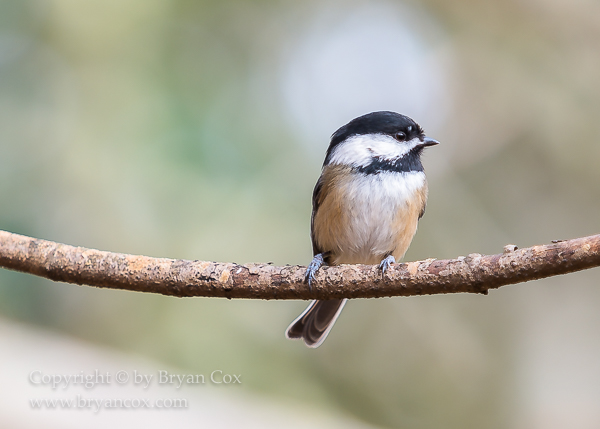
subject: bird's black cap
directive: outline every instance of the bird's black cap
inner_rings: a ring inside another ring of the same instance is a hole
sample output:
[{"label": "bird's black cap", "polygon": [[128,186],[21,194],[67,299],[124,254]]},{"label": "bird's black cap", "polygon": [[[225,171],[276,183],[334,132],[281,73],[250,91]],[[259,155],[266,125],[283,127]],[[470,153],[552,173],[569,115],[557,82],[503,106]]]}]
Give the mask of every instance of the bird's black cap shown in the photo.
[{"label": "bird's black cap", "polygon": [[423,129],[412,119],[404,115],[389,111],[379,111],[366,114],[354,119],[333,133],[327,153],[325,162],[327,162],[334,147],[348,138],[356,135],[375,134],[394,135],[399,132],[404,132],[409,140],[415,137],[422,137],[424,133]]}]

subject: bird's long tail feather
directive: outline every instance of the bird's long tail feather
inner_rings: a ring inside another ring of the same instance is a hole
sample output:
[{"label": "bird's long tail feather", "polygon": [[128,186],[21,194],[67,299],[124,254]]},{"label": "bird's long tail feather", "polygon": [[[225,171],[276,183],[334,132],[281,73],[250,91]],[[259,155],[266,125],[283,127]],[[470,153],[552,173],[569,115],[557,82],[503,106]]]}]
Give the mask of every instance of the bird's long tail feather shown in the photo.
[{"label": "bird's long tail feather", "polygon": [[347,300],[314,300],[301,315],[291,323],[286,332],[287,339],[302,339],[308,347],[315,348],[321,345],[326,338],[344,306]]}]

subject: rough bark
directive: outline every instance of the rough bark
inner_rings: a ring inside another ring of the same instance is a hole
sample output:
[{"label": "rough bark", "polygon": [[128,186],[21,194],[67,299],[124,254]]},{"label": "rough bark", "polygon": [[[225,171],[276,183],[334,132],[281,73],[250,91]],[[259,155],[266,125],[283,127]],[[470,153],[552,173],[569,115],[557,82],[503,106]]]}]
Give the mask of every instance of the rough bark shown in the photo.
[{"label": "rough bark", "polygon": [[308,299],[367,298],[464,292],[483,293],[501,286],[568,273],[600,266],[600,235],[591,236],[520,249],[513,245],[506,245],[502,254],[488,255],[473,254],[449,260],[430,259],[392,265],[383,277],[377,266],[357,265],[345,265],[334,267],[323,267],[317,274],[311,291],[304,280],[306,266],[274,266],[267,264],[239,264],[169,259],[116,253],[72,246],[0,231],[0,267],[29,273],[56,281],[107,288],[156,293],[180,297],[194,296],[261,299]]}]

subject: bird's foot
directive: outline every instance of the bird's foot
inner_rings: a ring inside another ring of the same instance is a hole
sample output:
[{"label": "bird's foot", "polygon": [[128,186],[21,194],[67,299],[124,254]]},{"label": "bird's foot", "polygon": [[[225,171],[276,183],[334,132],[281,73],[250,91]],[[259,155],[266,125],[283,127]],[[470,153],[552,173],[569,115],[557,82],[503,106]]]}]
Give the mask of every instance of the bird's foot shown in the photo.
[{"label": "bird's foot", "polygon": [[312,282],[314,281],[316,273],[319,269],[324,263],[323,253],[316,254],[308,267],[305,276],[305,281],[307,281],[310,290],[312,291]]},{"label": "bird's foot", "polygon": [[384,259],[383,259],[379,265],[379,267],[382,271],[382,275],[384,275],[386,271],[390,266],[392,264],[396,263],[395,257],[393,255],[389,255]]}]

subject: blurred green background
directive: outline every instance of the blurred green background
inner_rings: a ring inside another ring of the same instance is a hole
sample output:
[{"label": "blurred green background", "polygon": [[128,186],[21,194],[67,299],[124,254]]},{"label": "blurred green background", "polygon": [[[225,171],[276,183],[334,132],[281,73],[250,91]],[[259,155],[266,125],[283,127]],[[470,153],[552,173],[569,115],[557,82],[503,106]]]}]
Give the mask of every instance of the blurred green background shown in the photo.
[{"label": "blurred green background", "polygon": [[[376,1],[2,0],[0,8],[0,229],[74,245],[161,257],[306,265],[312,257],[309,236],[310,198],[331,133],[352,118],[374,110],[395,110],[412,117],[443,144],[427,152],[423,161],[430,181],[430,203],[406,259],[449,258],[470,253],[499,253],[507,242],[525,246],[598,233],[600,203],[600,3],[592,0]],[[315,351],[284,339],[284,330],[307,303],[206,299],[181,299],[55,283],[0,269],[0,325],[21,325],[129,355],[130,359],[163,363],[187,372],[205,372],[219,368],[243,375],[243,387],[234,391],[276,407],[283,403],[310,416],[314,411],[354,422],[361,427],[452,428],[591,428],[600,426],[600,295],[597,269],[501,289],[486,296],[459,295],[351,301],[325,344]],[[81,421],[88,415],[69,413],[69,421]],[[4,391],[18,390],[17,382],[2,387]],[[29,428],[25,412],[18,427]],[[153,417],[138,411],[139,422]],[[5,419],[12,409],[0,407]]]}]

